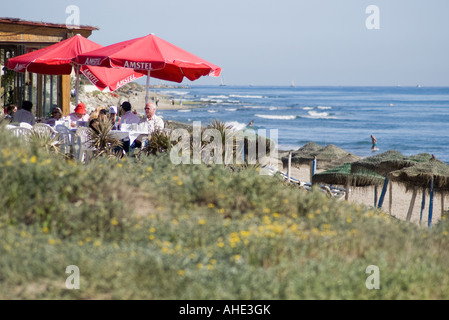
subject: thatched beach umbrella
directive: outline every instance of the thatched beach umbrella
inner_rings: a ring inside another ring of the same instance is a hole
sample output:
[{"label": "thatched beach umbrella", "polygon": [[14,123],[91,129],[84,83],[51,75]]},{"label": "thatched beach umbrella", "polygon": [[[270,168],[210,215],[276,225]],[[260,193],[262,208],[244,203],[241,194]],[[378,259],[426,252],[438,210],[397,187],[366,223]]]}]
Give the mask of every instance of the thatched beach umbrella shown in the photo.
[{"label": "thatched beach umbrella", "polygon": [[420,162],[414,165],[390,172],[388,176],[390,180],[403,184],[407,190],[413,190],[412,198],[407,216],[407,220],[410,220],[416,195],[417,188],[423,188],[423,203],[421,209],[421,215],[424,204],[425,189],[429,189],[430,198],[429,211],[428,226],[431,227],[433,198],[434,191],[440,191],[442,195],[442,211],[444,208],[444,194],[449,192],[449,165],[433,157],[428,161],[424,162]]},{"label": "thatched beach umbrella", "polygon": [[[405,160],[406,158],[403,154],[398,151],[394,150],[390,150],[385,152],[369,157],[364,158],[358,161],[353,162],[351,166],[351,173],[358,173],[366,171],[372,172],[372,171],[376,172],[384,177],[388,173],[390,169],[389,164],[396,170],[398,168],[394,165]],[[381,163],[384,163],[384,166],[380,167]]]},{"label": "thatched beach umbrella", "polygon": [[[351,168],[351,172],[353,173],[374,172],[385,177],[383,188],[378,202],[377,201],[377,186],[375,186],[374,195],[375,205],[379,208],[381,208],[389,182],[388,174],[392,171],[410,166],[420,161],[427,161],[424,159],[430,159],[430,155],[427,157],[422,154],[412,157],[407,157],[398,151],[396,150],[388,150],[388,151],[368,157],[352,163]],[[392,187],[390,183],[390,202],[389,206],[391,212],[392,200]]]},{"label": "thatched beach umbrella", "polygon": [[313,175],[312,180],[312,184],[318,183],[322,183],[332,185],[341,185],[346,188],[346,192],[345,199],[348,200],[349,194],[349,186],[362,187],[382,185],[384,181],[384,177],[372,171],[365,170],[364,172],[355,173],[351,173],[351,163],[346,163],[342,165]]},{"label": "thatched beach umbrella", "polygon": [[[323,147],[313,142],[308,143],[291,154],[291,164],[299,166],[302,165],[310,165],[316,157],[316,168],[325,170],[339,166],[348,163],[359,160],[361,158],[356,155],[350,153],[332,144]],[[289,156],[282,157],[283,167],[287,169]]]},{"label": "thatched beach umbrella", "polygon": [[[351,165],[351,174],[362,174],[366,172],[370,173],[374,172],[385,177],[386,173],[380,169],[380,163],[387,161],[399,161],[405,158],[403,154],[398,151],[394,150],[390,150],[385,152],[353,162]],[[384,197],[388,184],[388,177],[384,182],[379,202],[377,202],[378,185],[374,185],[374,206],[381,207],[383,202]],[[390,185],[390,207],[391,209],[392,190]]]}]

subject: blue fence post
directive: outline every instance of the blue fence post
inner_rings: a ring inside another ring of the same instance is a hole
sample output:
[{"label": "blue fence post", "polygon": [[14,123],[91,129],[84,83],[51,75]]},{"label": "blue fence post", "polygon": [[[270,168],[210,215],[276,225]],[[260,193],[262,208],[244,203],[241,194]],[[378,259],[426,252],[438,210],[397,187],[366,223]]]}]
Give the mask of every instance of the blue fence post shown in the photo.
[{"label": "blue fence post", "polygon": [[316,173],[317,159],[316,155],[315,157],[314,155],[313,163],[312,172],[312,176]]},{"label": "blue fence post", "polygon": [[422,193],[422,200],[420,214],[420,218],[419,222],[421,225],[422,220],[422,216],[425,206],[425,200],[426,188],[423,188]]},{"label": "blue fence post", "polygon": [[382,207],[383,203],[387,188],[389,181],[388,177],[385,177],[385,178],[382,191],[378,203],[377,207],[380,208]]},{"label": "blue fence post", "polygon": [[430,228],[432,227],[431,223],[432,219],[433,207],[433,203],[434,185],[434,177],[432,177],[432,179],[430,183],[430,193],[429,208],[428,223],[428,227]]}]

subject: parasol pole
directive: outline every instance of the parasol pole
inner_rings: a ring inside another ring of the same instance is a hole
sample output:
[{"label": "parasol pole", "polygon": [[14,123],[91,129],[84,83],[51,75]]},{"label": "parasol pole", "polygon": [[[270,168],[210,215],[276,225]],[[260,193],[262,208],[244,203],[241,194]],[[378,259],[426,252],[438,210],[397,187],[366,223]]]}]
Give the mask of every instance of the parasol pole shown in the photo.
[{"label": "parasol pole", "polygon": [[417,189],[418,188],[414,187],[411,200],[410,203],[408,212],[406,217],[406,221],[410,221],[413,211],[415,201],[417,193]]},{"label": "parasol pole", "polygon": [[386,176],[384,182],[384,183],[380,197],[377,207],[380,208],[382,207],[383,203],[387,188],[389,181],[388,176]]},{"label": "parasol pole", "polygon": [[149,101],[149,93],[150,77],[150,72],[152,71],[148,70],[148,72],[146,82],[146,91],[145,102],[145,106]]},{"label": "parasol pole", "polygon": [[77,106],[79,101],[79,78],[80,66],[77,64],[76,63],[75,70],[76,75],[76,79],[75,94],[76,92],[75,99],[75,106]]},{"label": "parasol pole", "polygon": [[428,227],[431,228],[432,215],[433,211],[433,202],[434,184],[434,177],[432,177],[432,179],[430,183],[430,187],[429,191],[430,193],[429,208],[428,223]]},{"label": "parasol pole", "polygon": [[422,214],[424,210],[425,206],[425,200],[426,188],[423,188],[422,193],[422,200],[421,204],[420,217],[419,223],[421,224],[422,218]]}]

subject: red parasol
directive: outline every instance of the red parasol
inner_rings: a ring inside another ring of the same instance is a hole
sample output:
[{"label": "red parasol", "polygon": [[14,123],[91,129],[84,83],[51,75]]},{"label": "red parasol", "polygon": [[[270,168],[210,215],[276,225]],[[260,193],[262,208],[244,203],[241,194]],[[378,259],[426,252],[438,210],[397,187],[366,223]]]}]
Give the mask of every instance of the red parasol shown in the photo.
[{"label": "red parasol", "polygon": [[79,70],[95,85],[102,91],[107,87],[112,91],[128,82],[136,79],[144,75],[128,69],[115,69],[85,66],[79,66],[72,61],[78,54],[97,49],[102,48],[102,46],[78,34],[75,36],[44,48],[11,58],[6,62],[6,67],[17,72],[24,72],[26,71],[39,74],[56,75],[71,74],[73,67],[75,68],[77,78],[76,99],[78,101]]},{"label": "red parasol", "polygon": [[221,68],[162,39],[152,34],[146,36],[121,42],[88,52],[79,54],[74,60],[78,64],[83,65],[100,66],[112,68],[129,68],[147,75],[147,102],[148,96],[149,80],[150,76],[159,79],[181,83],[185,77],[190,80],[193,81],[203,76],[211,76],[218,77],[221,71]]}]

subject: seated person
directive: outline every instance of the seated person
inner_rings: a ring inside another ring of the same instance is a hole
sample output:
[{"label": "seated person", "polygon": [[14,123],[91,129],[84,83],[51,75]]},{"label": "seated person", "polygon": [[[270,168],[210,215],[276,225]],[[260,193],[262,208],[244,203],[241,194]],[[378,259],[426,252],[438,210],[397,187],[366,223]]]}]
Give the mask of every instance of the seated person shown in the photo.
[{"label": "seated person", "polygon": [[118,126],[119,130],[121,130],[121,125],[124,124],[135,124],[133,123],[139,124],[140,120],[140,117],[136,114],[134,114],[131,110],[131,104],[126,101],[122,103],[121,107],[124,113],[121,117],[119,121]]},{"label": "seated person", "polygon": [[120,116],[117,114],[117,110],[116,106],[111,106],[109,110],[110,115],[109,117],[111,121],[113,126],[112,130],[117,130],[117,124],[118,124],[120,120]]},{"label": "seated person", "polygon": [[91,129],[97,134],[101,133],[100,132],[99,126],[99,122],[100,122],[98,118],[94,118],[90,120],[88,126]]},{"label": "seated person", "polygon": [[5,120],[11,122],[12,122],[13,118],[15,112],[17,112],[17,106],[13,104],[11,104],[5,108],[5,114],[6,112]]},{"label": "seated person", "polygon": [[33,125],[37,122],[36,121],[34,114],[31,112],[33,105],[31,101],[24,100],[22,104],[22,108],[16,112],[14,114],[12,122],[18,123],[25,122],[31,124],[29,125]]},{"label": "seated person", "polygon": [[86,107],[84,103],[79,103],[75,108],[74,112],[70,114],[63,118],[63,120],[70,120],[71,122],[71,127],[76,127],[76,122],[79,121],[85,121],[85,122],[89,121],[89,115],[87,114]]},{"label": "seated person", "polygon": [[56,121],[58,121],[62,120],[62,110],[58,107],[54,107],[51,113],[52,114],[51,118],[48,119],[43,122],[52,126],[55,126]]},{"label": "seated person", "polygon": [[[139,126],[139,130],[143,132],[148,132],[149,135],[156,130],[162,130],[166,127],[163,119],[155,114],[156,110],[156,105],[152,102],[148,102],[145,107],[145,117],[140,121]],[[141,148],[143,142],[140,136],[133,142],[133,147]],[[149,136],[145,135],[144,140]]]}]

